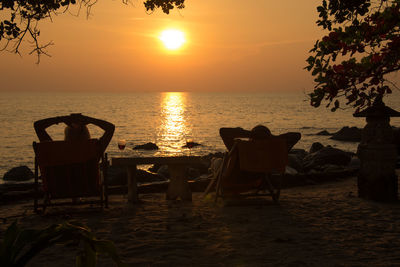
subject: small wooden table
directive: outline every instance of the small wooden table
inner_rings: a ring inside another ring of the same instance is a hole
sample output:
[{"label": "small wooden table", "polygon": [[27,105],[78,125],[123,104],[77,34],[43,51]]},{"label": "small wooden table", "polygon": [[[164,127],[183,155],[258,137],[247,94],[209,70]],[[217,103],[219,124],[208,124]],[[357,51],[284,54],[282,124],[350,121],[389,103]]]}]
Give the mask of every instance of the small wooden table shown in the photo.
[{"label": "small wooden table", "polygon": [[122,166],[126,168],[127,172],[128,201],[134,203],[138,202],[137,181],[135,173],[137,169],[137,165],[154,164],[168,165],[168,169],[170,174],[170,181],[166,195],[166,200],[174,200],[179,197],[183,200],[192,201],[192,195],[185,173],[185,167],[190,164],[199,163],[204,160],[199,156],[177,156],[173,157],[127,157],[111,158],[111,166]]}]

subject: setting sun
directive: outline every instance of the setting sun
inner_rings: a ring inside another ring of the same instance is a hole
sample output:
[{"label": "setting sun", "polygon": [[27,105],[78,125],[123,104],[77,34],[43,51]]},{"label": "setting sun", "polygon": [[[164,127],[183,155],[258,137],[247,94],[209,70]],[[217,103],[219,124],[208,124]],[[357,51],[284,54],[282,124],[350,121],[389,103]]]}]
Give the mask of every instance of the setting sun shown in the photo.
[{"label": "setting sun", "polygon": [[183,32],[178,30],[172,29],[168,29],[170,30],[165,30],[160,34],[159,38],[167,49],[171,50],[175,50],[179,48],[186,42],[185,37]]}]

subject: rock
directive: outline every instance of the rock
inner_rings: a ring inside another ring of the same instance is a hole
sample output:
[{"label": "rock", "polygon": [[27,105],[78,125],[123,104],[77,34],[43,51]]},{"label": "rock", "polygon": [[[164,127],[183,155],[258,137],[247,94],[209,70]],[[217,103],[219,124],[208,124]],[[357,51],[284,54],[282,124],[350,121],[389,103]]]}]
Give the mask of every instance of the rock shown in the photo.
[{"label": "rock", "polygon": [[150,142],[142,145],[138,145],[133,148],[134,150],[136,149],[151,150],[157,150],[159,149],[157,145],[153,143]]},{"label": "rock", "polygon": [[361,135],[362,129],[360,129],[356,127],[351,127],[345,126],[337,132],[333,134],[333,136],[329,138],[331,139],[341,141],[347,141],[356,142],[360,142],[361,140]]},{"label": "rock", "polygon": [[329,146],[323,148],[316,152],[310,154],[304,158],[303,163],[303,168],[307,171],[313,169],[320,169],[324,165],[330,164],[335,165],[339,165],[344,166],[348,165],[351,160],[350,154],[339,149],[334,148]]},{"label": "rock", "polygon": [[325,136],[332,135],[332,134],[325,130],[321,131],[315,134],[318,135]]},{"label": "rock", "polygon": [[361,162],[359,158],[357,157],[352,157],[350,162],[347,167],[349,169],[359,169],[361,165]]},{"label": "rock", "polygon": [[302,172],[303,168],[302,158],[296,154],[289,154],[288,157],[288,166],[294,169],[298,172]]},{"label": "rock", "polygon": [[329,164],[321,166],[321,170],[326,173],[336,172],[340,172],[345,170],[345,168],[343,166],[331,164]]},{"label": "rock", "polygon": [[[208,168],[207,167],[205,173],[203,170],[203,172],[199,169],[195,167],[193,167],[187,166],[185,172],[187,178],[190,179],[194,179],[199,177],[200,175],[209,173],[208,172]],[[170,176],[168,168],[168,165],[163,165],[158,169],[157,174],[159,175],[166,178],[169,178]]]},{"label": "rock", "polygon": [[207,162],[203,162],[188,164],[187,166],[188,168],[192,168],[198,170],[199,174],[207,174],[209,170],[210,164],[212,162],[208,161]]},{"label": "rock", "polygon": [[198,169],[194,168],[187,167],[186,172],[187,178],[192,180],[198,178],[200,175],[200,171]]},{"label": "rock", "polygon": [[136,172],[137,182],[144,183],[150,183],[155,182],[166,181],[166,178],[163,176],[149,172],[145,171],[146,170],[137,169]]},{"label": "rock", "polygon": [[[108,169],[108,185],[112,186],[121,185],[126,185],[127,183],[127,173],[125,168],[110,166]],[[137,179],[137,182],[144,183],[149,183],[153,182],[166,181],[166,178],[160,175],[145,171],[146,170],[137,169],[135,174]]]},{"label": "rock", "polygon": [[[200,143],[192,142],[191,143],[191,147],[201,146],[201,144]],[[186,145],[183,145],[182,148],[188,148],[188,147],[187,143]]]},{"label": "rock", "polygon": [[303,149],[292,149],[289,151],[289,155],[292,154],[296,155],[298,157],[302,160],[305,158],[303,157],[306,157],[309,153]]},{"label": "rock", "polygon": [[225,152],[217,152],[213,153],[210,153],[207,155],[203,157],[205,159],[210,161],[213,158],[223,158],[225,154]]},{"label": "rock", "polygon": [[170,177],[168,167],[167,165],[163,165],[157,170],[157,174],[161,175],[166,178],[169,178]]},{"label": "rock", "polygon": [[309,153],[313,153],[318,151],[320,150],[325,146],[318,142],[316,142],[312,144],[310,148]]},{"label": "rock", "polygon": [[8,181],[26,181],[30,180],[34,178],[34,173],[26,166],[20,166],[18,167],[14,167],[4,174],[3,179],[3,180]]},{"label": "rock", "polygon": [[126,185],[127,183],[127,173],[125,168],[113,166],[109,166],[108,171],[107,177],[108,185],[112,186],[121,185]]},{"label": "rock", "polygon": [[148,171],[155,173],[157,173],[158,169],[162,166],[160,165],[162,164],[157,163],[153,164],[149,169],[148,167]]},{"label": "rock", "polygon": [[285,174],[294,175],[298,174],[298,171],[293,168],[289,167],[291,166],[286,166],[285,170]]}]

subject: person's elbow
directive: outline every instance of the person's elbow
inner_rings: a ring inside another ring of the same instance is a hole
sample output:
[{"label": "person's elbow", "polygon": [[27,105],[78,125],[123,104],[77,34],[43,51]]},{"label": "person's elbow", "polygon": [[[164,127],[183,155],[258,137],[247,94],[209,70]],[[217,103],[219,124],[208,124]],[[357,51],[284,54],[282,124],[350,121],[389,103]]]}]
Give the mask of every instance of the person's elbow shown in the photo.
[{"label": "person's elbow", "polygon": [[298,141],[301,139],[301,133],[297,132],[296,132],[294,136],[297,142]]},{"label": "person's elbow", "polygon": [[41,124],[40,121],[35,121],[33,124],[34,128],[36,132],[41,128]]},{"label": "person's elbow", "polygon": [[111,123],[110,123],[109,127],[109,131],[111,135],[113,135],[115,131],[115,125]]},{"label": "person's elbow", "polygon": [[222,137],[227,136],[227,134],[229,130],[228,128],[220,128],[219,131],[220,136]]}]

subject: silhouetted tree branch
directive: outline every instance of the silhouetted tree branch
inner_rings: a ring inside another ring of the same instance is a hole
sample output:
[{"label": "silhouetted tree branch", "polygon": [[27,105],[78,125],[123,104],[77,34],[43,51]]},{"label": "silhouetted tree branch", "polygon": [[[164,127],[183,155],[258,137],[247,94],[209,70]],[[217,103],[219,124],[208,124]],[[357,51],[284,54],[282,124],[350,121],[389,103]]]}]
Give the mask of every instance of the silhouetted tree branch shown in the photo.
[{"label": "silhouetted tree branch", "polygon": [[324,101],[328,101],[327,108],[333,103],[332,112],[340,107],[339,97],[343,95],[348,102],[344,103],[359,110],[371,105],[377,97],[392,93],[391,87],[398,88],[395,84],[384,77],[390,73],[397,72],[400,68],[400,0],[381,0],[377,1],[367,0],[354,0],[350,1],[336,0],[323,0],[322,5],[317,7],[320,19],[317,21],[317,25],[330,32],[316,43],[310,51],[311,55],[307,60],[308,65],[306,69],[312,73],[316,84],[312,93],[309,94],[312,106],[317,107]]},{"label": "silhouetted tree branch", "polygon": [[[97,0],[0,0],[0,51],[8,51],[20,54],[20,49],[23,42],[27,39],[33,47],[29,54],[36,54],[38,64],[40,61],[40,55],[48,55],[47,48],[54,43],[50,42],[42,45],[39,40],[40,34],[40,30],[38,27],[38,22],[49,17],[50,21],[52,16],[62,14],[67,12],[71,6],[77,6],[79,15],[81,8],[86,9],[87,16],[91,14],[91,9],[97,2]],[[151,12],[160,7],[164,13],[169,14],[170,10],[176,8],[180,9],[184,8],[184,0],[147,0],[143,2],[147,11]],[[123,3],[127,3],[131,0],[122,0]]]}]

